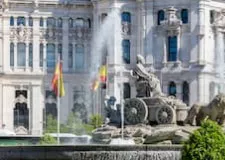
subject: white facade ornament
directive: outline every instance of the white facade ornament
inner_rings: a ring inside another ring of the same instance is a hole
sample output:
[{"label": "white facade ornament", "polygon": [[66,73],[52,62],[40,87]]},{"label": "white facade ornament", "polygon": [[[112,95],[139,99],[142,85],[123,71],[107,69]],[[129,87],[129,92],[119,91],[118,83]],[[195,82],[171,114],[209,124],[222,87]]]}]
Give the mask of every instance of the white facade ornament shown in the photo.
[{"label": "white facade ornament", "polygon": [[131,33],[131,24],[127,22],[122,22],[122,30],[123,34],[128,35]]},{"label": "white facade ornament", "polygon": [[46,101],[44,102],[51,104],[56,104],[57,102],[55,98],[51,95],[49,95],[46,99]]},{"label": "white facade ornament", "polygon": [[15,103],[15,104],[18,103],[27,103],[27,99],[21,94],[17,97],[16,96]]},{"label": "white facade ornament", "polygon": [[223,9],[222,11],[214,15],[216,16],[215,20],[213,24],[214,27],[217,27],[225,29],[225,10]]},{"label": "white facade ornament", "polygon": [[180,33],[181,25],[182,27],[182,22],[181,20],[177,18],[176,13],[177,9],[176,9],[173,7],[169,7],[167,10],[167,19],[163,21],[162,20],[162,25],[165,30],[166,31],[167,31],[168,36],[174,36],[179,34]]},{"label": "white facade ornament", "polygon": [[15,128],[15,133],[18,135],[24,135],[28,134],[28,130],[23,126],[17,126],[19,127]]}]

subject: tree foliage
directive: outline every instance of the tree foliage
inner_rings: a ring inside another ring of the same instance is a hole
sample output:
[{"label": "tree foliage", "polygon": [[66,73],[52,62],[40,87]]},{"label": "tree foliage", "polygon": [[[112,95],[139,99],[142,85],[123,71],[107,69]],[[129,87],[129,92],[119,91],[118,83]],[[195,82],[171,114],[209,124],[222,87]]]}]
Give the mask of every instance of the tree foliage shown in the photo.
[{"label": "tree foliage", "polygon": [[42,138],[41,136],[40,143],[41,145],[52,144],[56,144],[57,143],[56,139],[48,134],[45,134]]},{"label": "tree foliage", "polygon": [[202,122],[201,127],[197,130],[190,136],[189,140],[185,142],[182,152],[182,160],[225,160],[225,137],[224,133],[222,129],[217,123],[210,120],[206,120]]},{"label": "tree foliage", "polygon": [[[94,129],[101,126],[103,123],[103,118],[101,115],[97,114],[91,115],[89,123],[84,123],[82,119],[80,119],[80,115],[79,114],[75,112],[71,112],[68,117],[66,124],[60,124],[60,133],[71,133],[77,135],[91,134]],[[45,131],[45,133],[57,133],[57,120],[52,115],[48,115],[47,117],[47,121]]]},{"label": "tree foliage", "polygon": [[[57,122],[56,118],[54,118],[50,113],[47,117],[46,122],[46,127],[44,132],[47,133],[57,133]],[[62,133],[66,133],[68,132],[68,128],[63,124],[60,124],[60,132]]]}]

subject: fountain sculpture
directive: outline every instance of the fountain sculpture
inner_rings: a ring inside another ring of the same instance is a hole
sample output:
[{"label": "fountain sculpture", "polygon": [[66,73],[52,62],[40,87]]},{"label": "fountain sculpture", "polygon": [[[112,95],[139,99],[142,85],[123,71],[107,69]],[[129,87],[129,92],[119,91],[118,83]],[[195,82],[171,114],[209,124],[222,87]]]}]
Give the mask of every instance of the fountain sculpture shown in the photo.
[{"label": "fountain sculpture", "polygon": [[[167,96],[162,93],[159,80],[153,73],[149,73],[144,66],[144,59],[141,55],[137,55],[137,62],[136,66],[133,70],[129,71],[135,79],[137,94],[136,98],[125,99],[124,106],[124,122],[126,126],[124,130],[124,137],[133,140],[137,144],[153,144],[157,143],[164,144],[179,144],[188,139],[189,135],[196,129],[197,129],[203,119],[208,118],[217,122],[222,125],[224,124],[225,99],[225,95],[221,94],[216,96],[208,105],[204,105],[194,104],[192,108],[189,110],[185,103],[173,96]],[[115,139],[121,137],[121,112],[120,105],[115,105],[116,98],[107,96],[106,100],[107,124],[100,128],[96,129],[93,133],[93,141],[100,143],[109,143]],[[185,124],[192,124],[188,125]]]}]

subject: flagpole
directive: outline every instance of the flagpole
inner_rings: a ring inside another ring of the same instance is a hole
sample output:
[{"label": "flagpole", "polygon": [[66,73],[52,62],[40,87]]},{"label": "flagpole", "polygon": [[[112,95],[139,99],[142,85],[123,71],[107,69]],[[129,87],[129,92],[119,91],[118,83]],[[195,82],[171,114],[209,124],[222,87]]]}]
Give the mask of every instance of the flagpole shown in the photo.
[{"label": "flagpole", "polygon": [[[58,85],[57,90],[57,144],[59,145],[60,144],[60,140],[59,136],[60,132],[60,95],[59,97],[60,91],[60,70],[58,74],[58,79],[57,84],[58,82],[57,87]],[[60,56],[58,55],[57,61],[57,65],[60,65]]]}]

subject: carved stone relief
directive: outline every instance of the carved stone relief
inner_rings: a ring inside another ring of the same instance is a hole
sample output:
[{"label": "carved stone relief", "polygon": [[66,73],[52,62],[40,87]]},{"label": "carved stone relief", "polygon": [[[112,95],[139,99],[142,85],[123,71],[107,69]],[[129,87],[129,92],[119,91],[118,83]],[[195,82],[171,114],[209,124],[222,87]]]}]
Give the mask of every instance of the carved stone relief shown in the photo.
[{"label": "carved stone relief", "polygon": [[126,22],[123,22],[122,25],[122,30],[123,34],[128,35],[131,33],[131,24]]},{"label": "carved stone relief", "polygon": [[176,14],[177,9],[176,9],[173,7],[169,7],[167,10],[167,19],[163,21],[162,20],[162,25],[164,29],[170,37],[171,36],[178,35],[180,32],[182,24],[182,21],[179,19],[178,18]]},{"label": "carved stone relief", "polygon": [[12,39],[16,38],[17,40],[18,41],[23,42],[27,40],[32,40],[33,34],[33,29],[29,27],[26,27],[22,25],[21,25],[17,27],[12,27],[10,31],[10,38]]},{"label": "carved stone relief", "polygon": [[220,11],[222,12],[215,12],[215,20],[213,24],[214,27],[218,28],[225,29],[225,10]]}]

